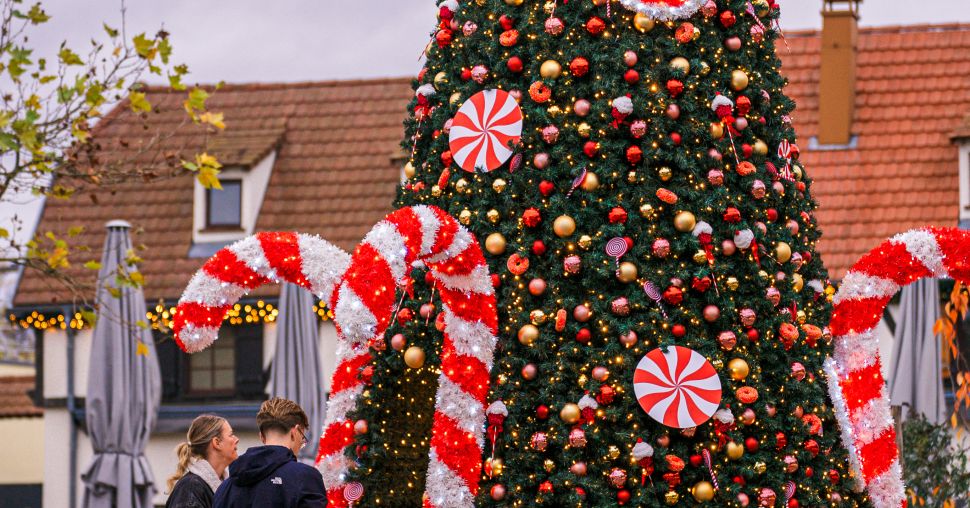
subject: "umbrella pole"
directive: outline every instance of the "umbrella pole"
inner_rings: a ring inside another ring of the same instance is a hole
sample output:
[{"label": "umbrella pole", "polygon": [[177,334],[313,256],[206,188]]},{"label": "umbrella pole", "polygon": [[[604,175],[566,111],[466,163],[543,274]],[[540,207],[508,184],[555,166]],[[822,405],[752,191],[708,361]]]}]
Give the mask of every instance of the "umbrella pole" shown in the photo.
[{"label": "umbrella pole", "polygon": [[[69,496],[69,508],[76,508],[77,459],[77,424],[75,418],[76,403],[74,386],[75,352],[75,341],[76,335],[74,327],[68,326],[66,330],[67,338],[67,406],[70,425],[69,429],[69,484],[68,488]],[[63,312],[66,317],[75,315],[69,308],[65,308]]]}]

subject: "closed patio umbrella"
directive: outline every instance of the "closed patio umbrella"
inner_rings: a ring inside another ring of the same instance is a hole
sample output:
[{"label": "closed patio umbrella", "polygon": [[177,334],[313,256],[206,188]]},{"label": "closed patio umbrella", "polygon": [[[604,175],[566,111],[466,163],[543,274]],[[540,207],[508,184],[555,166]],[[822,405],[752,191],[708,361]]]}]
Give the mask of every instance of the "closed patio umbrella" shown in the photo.
[{"label": "closed patio umbrella", "polygon": [[311,425],[307,432],[308,445],[300,453],[300,460],[312,462],[315,458],[325,413],[322,372],[319,356],[319,321],[312,308],[316,301],[312,294],[295,284],[285,283],[281,291],[275,351],[271,369],[269,388],[270,395],[293,400],[303,408]]},{"label": "closed patio umbrella", "polygon": [[893,351],[889,373],[891,405],[904,407],[902,414],[904,419],[909,409],[925,415],[929,421],[938,424],[945,421],[947,412],[942,385],[942,365],[940,340],[933,332],[934,323],[938,319],[940,307],[938,283],[935,279],[923,279],[902,288],[898,323],[894,335]]},{"label": "closed patio umbrella", "polygon": [[136,323],[146,320],[146,305],[141,289],[117,283],[119,267],[130,272],[136,268],[127,264],[131,243],[129,236],[130,225],[123,221],[111,221],[106,226],[108,230],[103,252],[97,288],[98,319],[93,332],[86,402],[86,424],[95,455],[81,477],[85,484],[84,506],[91,508],[151,507],[154,493],[154,478],[144,450],[156,421],[160,402],[161,386],[159,367],[151,332]]}]

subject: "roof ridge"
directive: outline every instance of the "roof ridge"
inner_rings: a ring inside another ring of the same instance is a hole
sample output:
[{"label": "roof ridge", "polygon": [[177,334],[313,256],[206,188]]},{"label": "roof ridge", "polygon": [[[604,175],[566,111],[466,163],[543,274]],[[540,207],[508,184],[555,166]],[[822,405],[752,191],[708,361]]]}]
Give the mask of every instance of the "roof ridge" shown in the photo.
[{"label": "roof ridge", "polygon": [[[870,35],[879,34],[896,34],[907,33],[932,32],[970,31],[970,23],[956,22],[948,23],[929,23],[906,25],[884,25],[860,26],[859,29],[860,34]],[[821,34],[821,29],[813,29],[798,29],[785,32],[786,37],[793,38],[816,37]]]},{"label": "roof ridge", "polygon": [[[281,82],[244,82],[224,83],[219,86],[219,91],[251,91],[329,87],[345,86],[359,84],[364,85],[387,84],[409,84],[415,78],[404,76],[398,77],[360,78],[313,81]],[[146,85],[145,90],[152,93],[175,92],[168,85]],[[216,84],[204,83],[193,85],[201,88],[212,89],[216,88]]]}]

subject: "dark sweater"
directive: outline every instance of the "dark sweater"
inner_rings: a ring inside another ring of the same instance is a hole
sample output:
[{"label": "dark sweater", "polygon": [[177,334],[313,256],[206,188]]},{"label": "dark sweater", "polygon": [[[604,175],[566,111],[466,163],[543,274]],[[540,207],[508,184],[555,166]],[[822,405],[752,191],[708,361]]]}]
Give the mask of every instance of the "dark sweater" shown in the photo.
[{"label": "dark sweater", "polygon": [[214,493],[209,486],[206,481],[196,474],[189,472],[184,475],[175,485],[165,505],[166,508],[211,508],[213,504]]},{"label": "dark sweater", "polygon": [[230,477],[223,482],[217,491],[213,503],[214,508],[322,508],[327,506],[326,493],[320,472],[310,466],[297,461],[291,450],[281,446],[261,446],[249,449],[229,466]]}]

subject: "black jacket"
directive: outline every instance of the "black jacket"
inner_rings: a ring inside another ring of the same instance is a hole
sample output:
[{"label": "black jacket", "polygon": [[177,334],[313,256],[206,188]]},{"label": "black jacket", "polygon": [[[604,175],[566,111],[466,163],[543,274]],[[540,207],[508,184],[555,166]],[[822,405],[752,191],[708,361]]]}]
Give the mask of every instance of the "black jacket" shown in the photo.
[{"label": "black jacket", "polygon": [[321,508],[327,506],[326,493],[320,472],[308,465],[298,462],[289,448],[278,446],[262,446],[249,449],[229,466],[230,477],[220,486],[215,495],[213,507],[218,508]]},{"label": "black jacket", "polygon": [[211,508],[213,504],[213,500],[214,494],[206,481],[196,474],[189,472],[177,481],[165,505],[166,508]]}]

